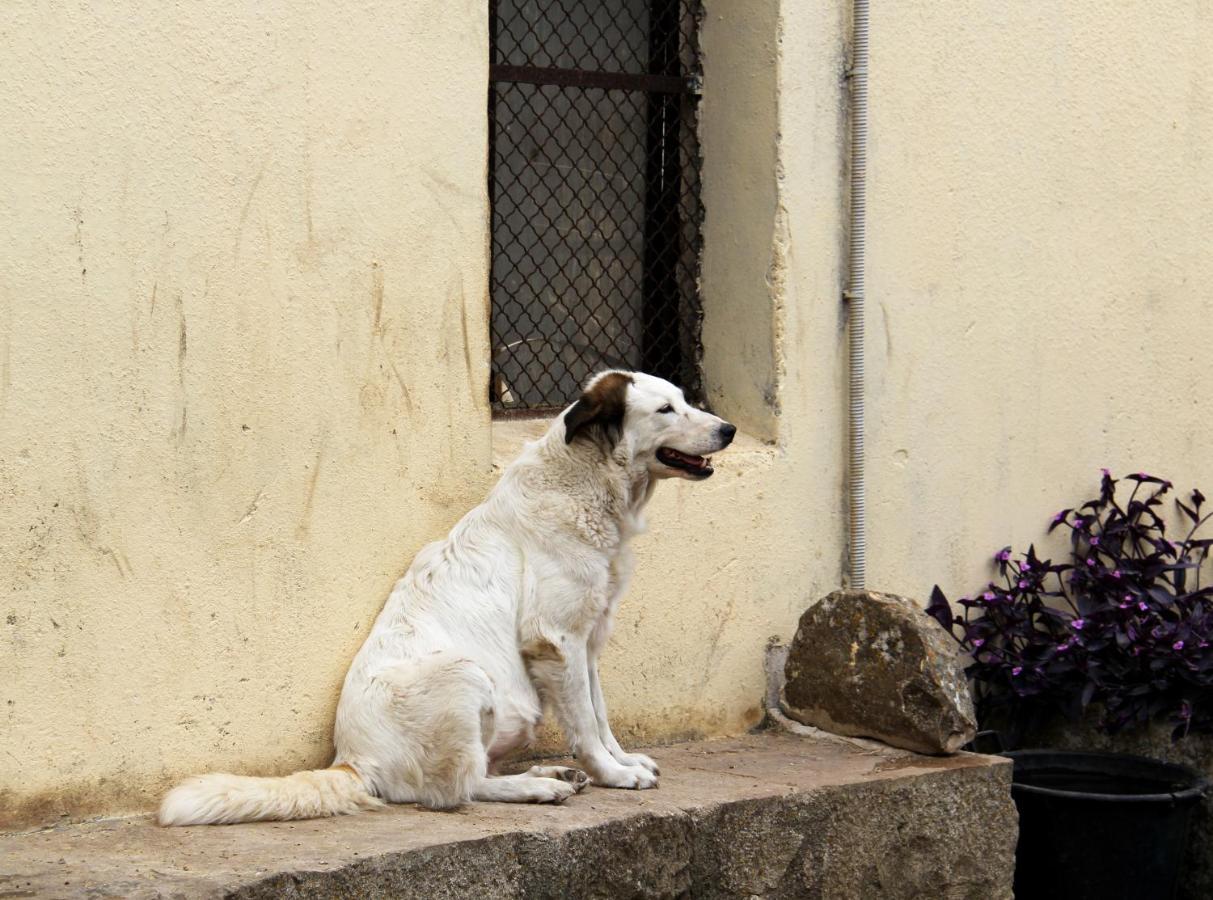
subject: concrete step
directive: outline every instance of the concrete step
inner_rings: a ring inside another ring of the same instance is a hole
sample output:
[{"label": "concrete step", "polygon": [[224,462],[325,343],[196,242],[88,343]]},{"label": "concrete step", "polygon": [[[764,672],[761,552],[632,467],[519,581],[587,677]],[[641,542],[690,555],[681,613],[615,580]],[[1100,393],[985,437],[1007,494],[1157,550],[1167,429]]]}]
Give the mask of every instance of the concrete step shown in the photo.
[{"label": "concrete step", "polygon": [[436,898],[731,897],[905,898],[996,900],[1010,898],[1017,819],[1009,791],[1010,767],[1004,760],[972,754],[940,759],[887,749],[874,752],[831,741],[767,732],[734,739],[667,746],[649,750],[663,768],[659,790],[635,792],[590,788],[559,806],[472,804],[445,814],[404,805],[350,817],[295,822],[161,829],[148,816],[100,821],[0,837],[0,898]]}]

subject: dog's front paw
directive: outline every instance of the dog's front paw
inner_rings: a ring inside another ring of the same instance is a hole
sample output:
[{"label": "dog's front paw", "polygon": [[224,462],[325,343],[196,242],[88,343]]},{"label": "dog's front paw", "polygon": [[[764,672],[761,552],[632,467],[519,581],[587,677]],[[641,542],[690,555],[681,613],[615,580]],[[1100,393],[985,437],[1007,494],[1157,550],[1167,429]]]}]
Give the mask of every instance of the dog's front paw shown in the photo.
[{"label": "dog's front paw", "polygon": [[647,755],[639,753],[624,753],[617,757],[618,762],[625,766],[638,766],[645,769],[655,776],[660,774],[660,770],[656,762]]},{"label": "dog's front paw", "polygon": [[643,766],[635,765],[617,765],[591,775],[592,784],[615,788],[640,790],[658,787],[658,777]]}]

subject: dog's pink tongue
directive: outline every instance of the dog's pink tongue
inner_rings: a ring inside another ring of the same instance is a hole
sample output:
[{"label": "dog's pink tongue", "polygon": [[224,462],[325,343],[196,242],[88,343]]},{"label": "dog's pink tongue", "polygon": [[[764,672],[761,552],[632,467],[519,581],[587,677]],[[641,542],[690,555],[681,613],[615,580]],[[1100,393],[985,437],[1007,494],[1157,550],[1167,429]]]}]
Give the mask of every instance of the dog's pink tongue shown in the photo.
[{"label": "dog's pink tongue", "polygon": [[672,448],[661,448],[665,453],[690,467],[700,469],[706,468],[709,464],[710,460],[703,457],[691,454],[687,454]]}]

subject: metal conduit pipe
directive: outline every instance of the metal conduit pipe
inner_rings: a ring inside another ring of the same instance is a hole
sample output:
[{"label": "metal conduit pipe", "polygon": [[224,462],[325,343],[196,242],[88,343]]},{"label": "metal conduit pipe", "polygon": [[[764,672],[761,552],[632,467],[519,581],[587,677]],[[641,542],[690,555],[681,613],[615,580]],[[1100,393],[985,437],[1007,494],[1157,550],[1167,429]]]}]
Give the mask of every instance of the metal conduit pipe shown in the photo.
[{"label": "metal conduit pipe", "polygon": [[865,589],[867,537],[866,529],[865,410],[864,314],[865,308],[866,187],[868,111],[869,0],[853,0],[852,62],[850,72],[850,102],[851,108],[849,262],[848,288],[845,297],[848,303],[849,358],[849,403],[848,426],[849,432],[848,491],[849,511],[849,588]]}]

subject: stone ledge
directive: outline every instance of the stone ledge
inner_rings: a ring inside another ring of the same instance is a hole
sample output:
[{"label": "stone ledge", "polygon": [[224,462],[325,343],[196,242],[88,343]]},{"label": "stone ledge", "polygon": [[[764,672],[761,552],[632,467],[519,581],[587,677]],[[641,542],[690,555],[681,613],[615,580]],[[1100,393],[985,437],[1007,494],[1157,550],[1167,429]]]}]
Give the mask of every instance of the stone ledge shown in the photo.
[{"label": "stone ledge", "polygon": [[149,816],[103,821],[0,837],[0,897],[129,898],[502,898],[643,897],[1002,898],[1010,898],[1018,819],[1009,793],[1010,767],[1003,759],[967,754],[942,759],[895,751],[868,752],[832,742],[769,732],[726,740],[676,745],[653,750],[664,771],[658,791],[632,792],[591,788],[558,807],[476,803],[446,814],[401,805],[379,812],[326,820],[167,829],[157,828]]}]

